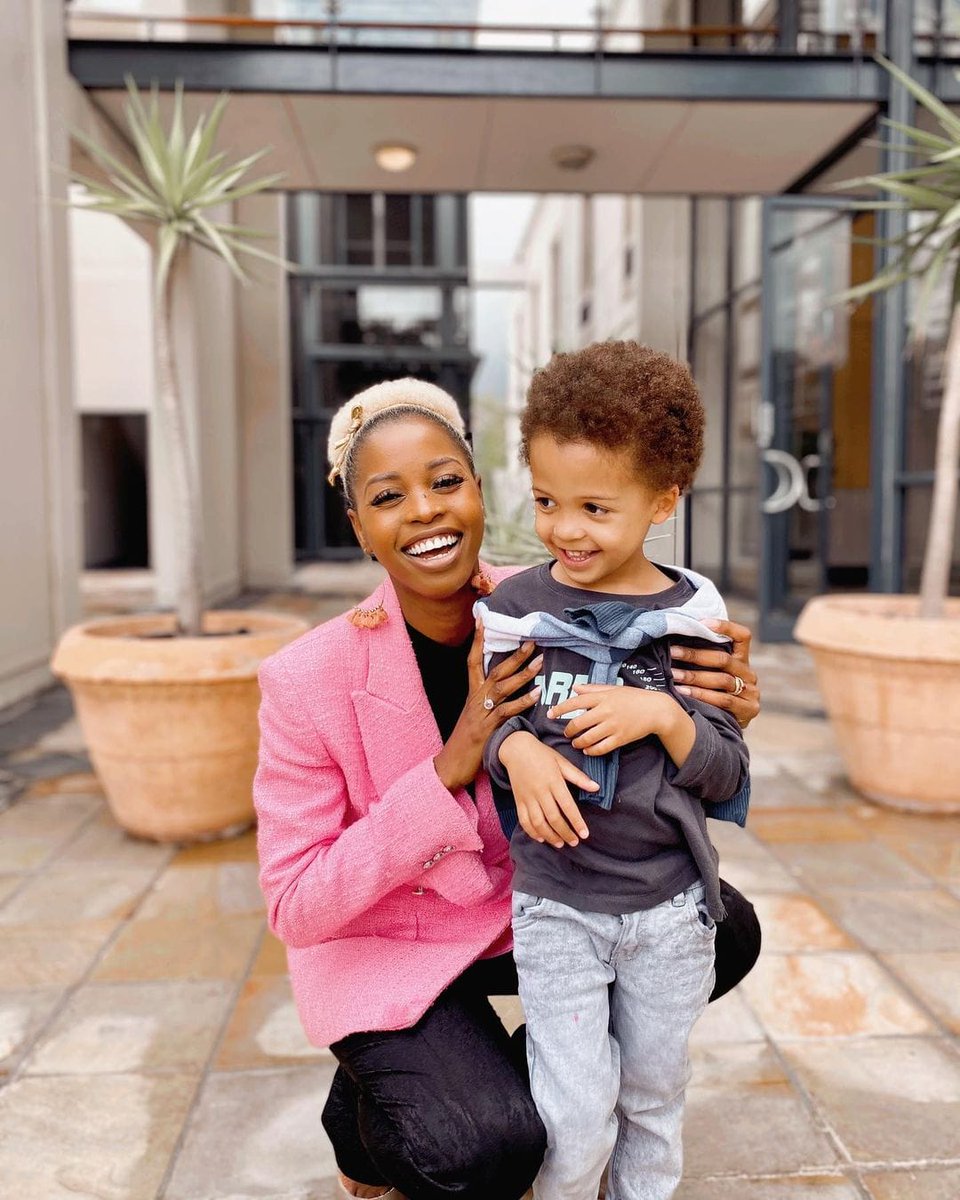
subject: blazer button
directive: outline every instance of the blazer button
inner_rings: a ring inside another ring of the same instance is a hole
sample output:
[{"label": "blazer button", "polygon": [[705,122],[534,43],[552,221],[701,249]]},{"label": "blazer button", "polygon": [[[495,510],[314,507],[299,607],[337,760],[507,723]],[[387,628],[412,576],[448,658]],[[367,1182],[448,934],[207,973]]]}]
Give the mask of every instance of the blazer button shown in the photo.
[{"label": "blazer button", "polygon": [[435,865],[435,860],[428,860],[421,865],[424,870],[432,868],[433,865]]},{"label": "blazer button", "polygon": [[447,845],[442,848],[441,853],[445,854],[452,852],[453,846]]}]

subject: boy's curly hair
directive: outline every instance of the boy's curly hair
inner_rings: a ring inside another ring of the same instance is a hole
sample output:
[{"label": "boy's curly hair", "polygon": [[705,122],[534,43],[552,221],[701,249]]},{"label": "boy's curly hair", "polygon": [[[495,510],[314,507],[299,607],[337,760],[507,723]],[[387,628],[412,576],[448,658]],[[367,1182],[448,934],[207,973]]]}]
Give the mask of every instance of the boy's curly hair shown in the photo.
[{"label": "boy's curly hair", "polygon": [[527,393],[527,404],[521,419],[521,455],[528,463],[530,441],[538,434],[547,433],[560,443],[583,441],[605,450],[628,452],[639,476],[652,488],[665,489],[677,484],[682,494],[690,488],[701,459],[703,447],[704,412],[698,389],[687,366],[665,354],[633,341],[604,341],[575,352],[555,354],[545,366],[534,374]]}]

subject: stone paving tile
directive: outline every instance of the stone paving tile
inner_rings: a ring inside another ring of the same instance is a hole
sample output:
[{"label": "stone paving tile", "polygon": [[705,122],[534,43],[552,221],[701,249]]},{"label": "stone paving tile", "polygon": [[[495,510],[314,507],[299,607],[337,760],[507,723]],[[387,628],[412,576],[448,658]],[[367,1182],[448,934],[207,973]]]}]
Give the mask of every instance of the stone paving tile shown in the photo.
[{"label": "stone paving tile", "polygon": [[866,841],[871,836],[863,824],[844,812],[831,808],[750,812],[749,827],[752,834],[765,843],[816,843],[820,842],[839,843]]},{"label": "stone paving tile", "polygon": [[709,1005],[694,1028],[690,1044],[694,1053],[701,1047],[707,1048],[728,1043],[761,1042],[765,1040],[764,1031],[747,1005],[739,989],[735,989]]},{"label": "stone paving tile", "polygon": [[887,812],[872,806],[865,806],[861,816],[864,824],[876,838],[941,883],[951,885],[960,885],[960,818],[932,817]]},{"label": "stone paving tile", "polygon": [[741,986],[748,1000],[767,1032],[776,1040],[784,1042],[808,1038],[841,1038],[919,1034],[933,1031],[928,1018],[869,955],[844,952],[763,956]]},{"label": "stone paving tile", "polygon": [[110,865],[60,867],[55,865],[33,879],[13,898],[0,909],[0,925],[55,925],[129,916],[150,884],[155,873],[155,867],[122,867]]},{"label": "stone paving tile", "polygon": [[65,991],[59,987],[38,988],[0,992],[0,1081],[14,1066],[63,997]]},{"label": "stone paving tile", "polygon": [[213,981],[108,985],[92,984],[78,990],[33,1053],[25,1067],[26,1075],[128,1073],[145,1074],[163,1070],[186,1074],[198,1073],[204,1067],[227,1012],[233,989],[230,983]]},{"label": "stone paving tile", "polygon": [[119,826],[107,808],[103,807],[81,832],[58,857],[58,865],[107,863],[125,866],[143,866],[158,869],[174,855],[174,848],[130,836]]},{"label": "stone paving tile", "polygon": [[283,943],[266,930],[262,942],[249,973],[250,978],[274,975],[286,976],[288,971],[286,948]]},{"label": "stone paving tile", "polygon": [[[687,1111],[684,1134],[686,1178],[736,1173],[755,1175],[792,1173],[835,1165],[837,1156],[825,1134],[818,1129],[804,1101],[783,1072],[767,1045],[720,1046],[695,1060],[694,1079],[687,1092]],[[736,1113],[735,1124],[717,1118],[719,1112]]]},{"label": "stone paving tile", "polygon": [[35,869],[48,859],[63,842],[64,838],[34,837],[3,837],[0,841],[0,872],[26,872]]},{"label": "stone paving tile", "polygon": [[15,891],[24,883],[28,876],[24,873],[10,873],[8,874],[0,874],[0,906]]},{"label": "stone paving tile", "polygon": [[79,829],[90,816],[102,803],[102,798],[95,794],[58,794],[42,796],[26,796],[0,815],[0,842],[6,842],[7,838],[36,837],[49,839],[52,843],[61,842]]},{"label": "stone paving tile", "polygon": [[933,1168],[906,1172],[868,1173],[863,1176],[863,1180],[872,1200],[956,1200],[960,1195],[960,1166],[942,1168]]},{"label": "stone paving tile", "polygon": [[313,1062],[332,1058],[329,1051],[312,1046],[305,1037],[295,1007],[288,979],[282,976],[264,976],[256,979],[249,979],[243,988],[220,1045],[214,1064],[215,1070],[238,1070]]},{"label": "stone paving tile", "polygon": [[44,927],[20,926],[0,927],[0,988],[9,989],[74,984],[85,973],[117,927],[118,921],[111,920],[73,924],[66,930]]},{"label": "stone paving tile", "polygon": [[755,1180],[741,1178],[718,1180],[701,1180],[682,1184],[675,1194],[674,1200],[862,1200],[862,1194],[853,1183],[841,1176],[827,1175],[808,1175]]},{"label": "stone paving tile", "polygon": [[858,889],[863,891],[912,888],[929,888],[933,886],[930,879],[916,870],[884,845],[870,841],[840,843],[820,842],[780,844],[777,848],[777,856],[800,877],[800,883],[820,892],[835,889]]},{"label": "stone paving tile", "polygon": [[95,796],[103,802],[102,788],[98,777],[91,771],[84,770],[46,779],[32,781],[26,793],[27,799],[57,795],[70,795],[79,794]]},{"label": "stone paving tile", "polygon": [[206,1082],[186,1133],[184,1145],[164,1194],[164,1200],[242,1200],[283,1196],[310,1197],[336,1174],[332,1150],[320,1124],[320,1114],[336,1065],[331,1061],[308,1067],[251,1073],[212,1074]]},{"label": "stone paving tile", "polygon": [[157,918],[173,919],[182,918],[204,919],[264,913],[264,900],[257,881],[257,866],[252,862],[225,862],[186,866],[171,865],[159,878],[138,912],[138,919]]},{"label": "stone paving tile", "polygon": [[874,952],[948,951],[960,948],[960,900],[940,889],[931,891],[825,892],[823,898],[828,909],[847,930]]},{"label": "stone paving tile", "polygon": [[758,894],[751,896],[763,929],[763,948],[765,953],[792,953],[814,950],[847,949],[854,947],[851,939],[824,911],[817,903],[808,896],[791,894]]},{"label": "stone paving tile", "polygon": [[812,788],[803,780],[777,766],[775,770],[759,777],[753,775],[750,807],[751,819],[759,812],[770,810],[822,809],[824,805],[824,797],[821,790]]},{"label": "stone paving tile", "polygon": [[742,830],[733,823],[710,820],[708,824],[709,833],[720,857],[721,875],[748,895],[758,891],[774,891],[785,892],[797,889],[797,883],[774,855],[746,830]]},{"label": "stone paving tile", "polygon": [[953,1033],[960,1034],[960,949],[952,951],[892,954],[882,955],[882,960],[894,974],[904,982]]},{"label": "stone paving tile", "polygon": [[244,916],[213,920],[195,921],[184,918],[175,920],[162,919],[134,920],[125,927],[96,969],[94,978],[99,981],[125,982],[159,980],[237,979],[245,969],[263,925],[262,918]]},{"label": "stone paving tile", "polygon": [[5,1195],[18,1200],[77,1200],[80,1196],[103,1200],[154,1200],[196,1088],[195,1078],[179,1076],[106,1075],[97,1077],[21,1078],[0,1092],[0,1173]]},{"label": "stone paving tile", "polygon": [[783,1050],[855,1162],[872,1163],[954,1159],[958,1152],[958,1129],[960,1125],[960,1058],[947,1042],[933,1038],[882,1038],[861,1040],[797,1043],[786,1045]]},{"label": "stone paving tile", "polygon": [[233,838],[219,839],[196,843],[179,848],[171,864],[173,866],[195,866],[231,862],[257,862],[256,834],[253,829]]}]

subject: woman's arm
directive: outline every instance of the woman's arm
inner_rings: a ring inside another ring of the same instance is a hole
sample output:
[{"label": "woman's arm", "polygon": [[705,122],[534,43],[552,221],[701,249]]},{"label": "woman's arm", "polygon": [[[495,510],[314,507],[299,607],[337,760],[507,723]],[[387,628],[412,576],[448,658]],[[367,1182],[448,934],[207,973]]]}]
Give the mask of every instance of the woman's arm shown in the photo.
[{"label": "woman's arm", "polygon": [[[675,664],[673,675],[680,692],[698,701],[730,712],[741,728],[746,728],[760,711],[760,692],[755,671],[750,667],[749,657],[752,634],[748,627],[726,620],[710,620],[705,623],[732,641],[731,650],[698,648],[675,644],[670,650]],[[744,684],[739,696],[735,695],[738,677]]]},{"label": "woman's arm", "polygon": [[[462,729],[460,738],[451,737],[441,754],[410,766],[360,817],[350,808],[347,779],[311,721],[281,660],[273,659],[261,667],[260,758],[253,791],[257,810],[261,886],[266,898],[271,928],[288,946],[305,947],[333,937],[390,892],[407,883],[428,887],[461,906],[481,902],[496,889],[481,856],[483,845],[474,825],[472,801],[460,784],[474,778],[485,738],[518,707],[508,703],[487,711],[473,690],[466,706],[472,713],[464,723],[479,743],[472,769],[470,744]],[[533,666],[518,673],[505,670],[513,690],[532,677]],[[445,751],[456,779],[444,779],[438,770]],[[484,728],[476,708],[490,723]]]}]

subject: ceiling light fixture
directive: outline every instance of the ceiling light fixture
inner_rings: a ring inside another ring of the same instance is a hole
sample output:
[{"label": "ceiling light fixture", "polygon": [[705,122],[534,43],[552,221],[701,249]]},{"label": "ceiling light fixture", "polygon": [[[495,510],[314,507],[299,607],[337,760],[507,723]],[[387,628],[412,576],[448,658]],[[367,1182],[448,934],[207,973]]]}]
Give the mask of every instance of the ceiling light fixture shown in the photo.
[{"label": "ceiling light fixture", "polygon": [[555,147],[551,152],[550,156],[555,166],[561,169],[577,171],[586,167],[595,158],[595,152],[592,147],[581,144],[568,144]]},{"label": "ceiling light fixture", "polygon": [[396,172],[402,172],[412,168],[418,156],[418,149],[413,145],[401,143],[383,143],[373,147],[373,156],[378,166],[385,171]]}]

